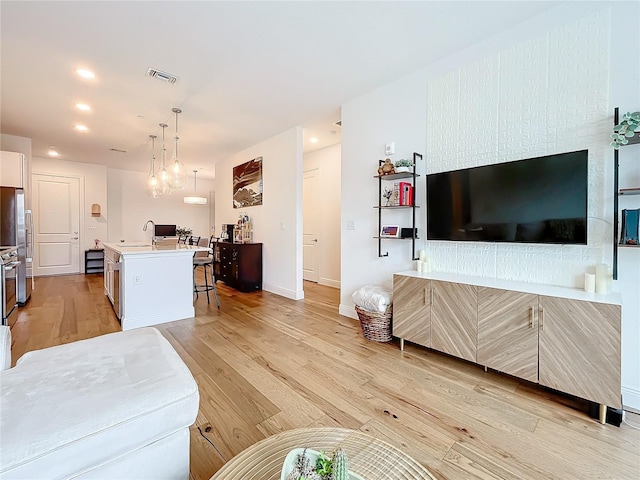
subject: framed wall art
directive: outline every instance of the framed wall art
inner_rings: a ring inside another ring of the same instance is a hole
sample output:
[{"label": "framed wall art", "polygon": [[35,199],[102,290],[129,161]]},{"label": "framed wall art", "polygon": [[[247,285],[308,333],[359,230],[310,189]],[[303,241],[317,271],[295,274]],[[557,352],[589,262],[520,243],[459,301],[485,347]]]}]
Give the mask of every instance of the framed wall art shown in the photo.
[{"label": "framed wall art", "polygon": [[262,171],[262,158],[261,156],[233,168],[233,208],[243,208],[253,206],[262,205],[263,186]]}]

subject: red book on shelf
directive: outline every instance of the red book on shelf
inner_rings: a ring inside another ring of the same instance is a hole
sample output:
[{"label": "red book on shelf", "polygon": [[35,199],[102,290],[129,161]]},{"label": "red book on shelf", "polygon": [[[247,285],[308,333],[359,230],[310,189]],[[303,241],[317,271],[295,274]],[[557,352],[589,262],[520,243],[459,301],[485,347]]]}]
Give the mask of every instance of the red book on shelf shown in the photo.
[{"label": "red book on shelf", "polygon": [[399,201],[399,205],[403,206],[408,205],[407,200],[407,189],[410,185],[410,183],[406,182],[400,182],[399,185],[399,192],[400,196]]}]

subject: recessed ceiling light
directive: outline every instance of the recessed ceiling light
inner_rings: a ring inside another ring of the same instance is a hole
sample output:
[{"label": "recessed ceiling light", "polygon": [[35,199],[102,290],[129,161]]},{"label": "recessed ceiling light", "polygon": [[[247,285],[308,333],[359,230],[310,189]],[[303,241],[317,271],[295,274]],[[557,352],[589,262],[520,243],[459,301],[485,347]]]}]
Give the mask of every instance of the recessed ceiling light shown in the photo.
[{"label": "recessed ceiling light", "polygon": [[75,106],[78,110],[85,111],[90,111],[91,109],[92,108],[88,105],[83,103],[76,103]]},{"label": "recessed ceiling light", "polygon": [[89,130],[87,126],[83,125],[74,125],[74,129],[75,129],[79,131],[87,131]]},{"label": "recessed ceiling light", "polygon": [[95,73],[87,69],[83,68],[80,68],[76,69],[77,74],[84,78],[89,79],[94,79],[95,77]]},{"label": "recessed ceiling light", "polygon": [[318,142],[318,138],[314,137],[312,137],[309,139],[311,143],[316,143]]},{"label": "recessed ceiling light", "polygon": [[59,154],[56,150],[51,149],[47,152],[48,154],[48,155],[52,157],[56,157],[60,155]]}]

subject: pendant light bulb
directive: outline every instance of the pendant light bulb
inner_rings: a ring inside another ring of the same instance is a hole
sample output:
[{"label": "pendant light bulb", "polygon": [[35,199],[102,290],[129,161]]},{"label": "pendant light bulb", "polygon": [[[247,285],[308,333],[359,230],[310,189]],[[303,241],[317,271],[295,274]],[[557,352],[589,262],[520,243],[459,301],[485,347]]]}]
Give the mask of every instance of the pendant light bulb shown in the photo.
[{"label": "pendant light bulb", "polygon": [[162,123],[158,125],[162,128],[162,142],[161,161],[161,165],[159,175],[159,190],[161,195],[167,195],[171,193],[171,188],[170,177],[166,169],[166,156],[165,135],[165,131],[167,124]]},{"label": "pendant light bulb", "polygon": [[159,196],[160,194],[158,187],[158,181],[156,176],[155,159],[155,141],[156,135],[148,135],[151,139],[152,145],[152,155],[150,169],[146,187],[147,195],[150,197],[155,198]]},{"label": "pendant light bulb", "polygon": [[178,108],[173,108],[172,110],[175,114],[175,126],[174,149],[172,159],[172,163],[170,171],[171,178],[170,179],[171,188],[177,190],[181,190],[185,187],[186,181],[186,175],[185,168],[179,158],[178,149],[179,144],[178,127],[178,115],[183,111]]}]

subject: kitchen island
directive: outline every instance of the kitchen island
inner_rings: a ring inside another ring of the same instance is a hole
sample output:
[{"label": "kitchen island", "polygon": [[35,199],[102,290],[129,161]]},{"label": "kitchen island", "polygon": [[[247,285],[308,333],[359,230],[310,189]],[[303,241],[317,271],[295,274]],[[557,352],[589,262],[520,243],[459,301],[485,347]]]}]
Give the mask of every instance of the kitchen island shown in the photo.
[{"label": "kitchen island", "polygon": [[198,251],[209,251],[206,247],[177,244],[167,245],[151,245],[143,243],[127,242],[123,243],[105,243],[105,268],[104,279],[105,293],[109,298],[120,321],[123,330],[138,328],[193,317],[195,313],[193,302],[193,256]]}]

